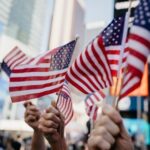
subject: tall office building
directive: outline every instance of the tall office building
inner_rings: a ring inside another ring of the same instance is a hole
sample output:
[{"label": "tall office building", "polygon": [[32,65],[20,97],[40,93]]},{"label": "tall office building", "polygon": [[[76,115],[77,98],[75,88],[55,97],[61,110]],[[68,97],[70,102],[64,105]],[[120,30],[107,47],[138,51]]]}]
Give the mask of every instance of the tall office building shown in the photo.
[{"label": "tall office building", "polygon": [[[51,24],[50,23],[51,13],[49,12],[53,9],[50,9],[49,1],[54,1],[52,0],[25,0],[27,1],[21,0],[0,0],[0,34],[5,34],[11,37],[20,41],[21,42],[34,50],[40,50],[44,47],[42,47],[43,42],[43,38],[45,34],[46,31],[48,35],[50,33],[48,32],[50,27],[46,28],[45,28],[47,23]],[[48,42],[48,38],[47,41]],[[48,43],[47,44],[48,47]]]}]

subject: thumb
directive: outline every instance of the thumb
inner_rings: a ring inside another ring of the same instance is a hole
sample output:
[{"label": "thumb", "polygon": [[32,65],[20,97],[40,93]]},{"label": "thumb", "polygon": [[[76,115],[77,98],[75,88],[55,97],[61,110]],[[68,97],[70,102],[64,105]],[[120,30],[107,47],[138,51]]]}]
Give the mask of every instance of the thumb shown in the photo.
[{"label": "thumb", "polygon": [[125,128],[124,123],[123,125],[123,121],[121,121],[120,125],[119,123],[120,131],[120,136],[125,139],[130,137],[126,129]]}]

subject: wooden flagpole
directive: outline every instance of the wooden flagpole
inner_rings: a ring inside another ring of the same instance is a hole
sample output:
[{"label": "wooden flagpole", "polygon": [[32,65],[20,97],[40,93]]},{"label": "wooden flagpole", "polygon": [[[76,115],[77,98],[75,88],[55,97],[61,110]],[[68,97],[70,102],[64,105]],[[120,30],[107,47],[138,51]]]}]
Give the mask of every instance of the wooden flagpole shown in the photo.
[{"label": "wooden flagpole", "polygon": [[[117,89],[119,81],[119,76],[121,69],[122,64],[122,60],[124,52],[126,41],[128,30],[130,16],[131,12],[132,0],[130,0],[129,5],[129,7],[126,15],[125,22],[125,27],[123,35],[122,43],[122,47],[121,54],[120,53],[121,59],[119,61],[119,66],[117,74],[117,79],[115,88],[114,95],[117,95]],[[116,96],[114,96],[113,102],[112,106],[116,108],[117,110],[118,104],[118,97]],[[120,95],[121,89],[119,92],[119,97]],[[121,86],[122,88],[122,84],[121,82]]]}]

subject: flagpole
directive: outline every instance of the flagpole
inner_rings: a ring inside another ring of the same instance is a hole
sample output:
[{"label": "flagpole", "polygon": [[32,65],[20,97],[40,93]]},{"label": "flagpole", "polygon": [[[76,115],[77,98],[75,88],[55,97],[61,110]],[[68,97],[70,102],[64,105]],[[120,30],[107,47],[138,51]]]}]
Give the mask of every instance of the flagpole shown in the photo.
[{"label": "flagpole", "polygon": [[[114,95],[113,103],[112,106],[116,108],[117,108],[118,104],[118,100],[117,96],[114,96],[117,95],[117,89],[119,81],[119,75],[121,70],[122,64],[122,60],[123,56],[126,43],[126,41],[128,30],[129,21],[131,12],[132,0],[130,0],[129,5],[128,12],[127,10],[125,21],[125,27],[123,35],[122,44],[121,55],[120,53],[121,58],[120,56],[121,59],[119,59],[119,66],[117,74],[117,79],[115,88]],[[119,91],[119,95],[120,97],[121,90]],[[122,88],[122,84],[121,82],[121,86]]]}]

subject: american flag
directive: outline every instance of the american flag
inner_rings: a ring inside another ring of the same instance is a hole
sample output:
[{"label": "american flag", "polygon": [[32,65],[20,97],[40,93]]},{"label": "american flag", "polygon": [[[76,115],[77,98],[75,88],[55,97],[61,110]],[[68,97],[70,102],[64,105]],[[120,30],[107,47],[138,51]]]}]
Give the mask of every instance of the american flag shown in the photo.
[{"label": "american flag", "polygon": [[[113,19],[113,21],[105,28],[101,34],[104,42],[104,47],[105,45],[106,52],[110,66],[111,70],[112,76],[116,76],[119,77],[119,74],[121,70],[121,68],[123,69],[126,65],[126,58],[128,54],[128,50],[124,51],[125,47],[127,31],[128,21],[127,15],[125,15]],[[125,37],[125,42],[124,40]]]},{"label": "american flag", "polygon": [[67,69],[69,65],[74,48],[76,43],[76,42],[75,40],[65,45],[55,49],[51,51],[48,51],[43,54],[31,59],[25,64],[19,65],[12,69],[11,72],[9,88],[10,94],[12,101],[13,102],[17,102],[41,97],[50,94],[57,92],[60,89],[63,84],[65,77]]},{"label": "american flag", "polygon": [[71,93],[68,87],[68,83],[65,81],[62,88],[59,93],[57,103],[57,107],[63,115],[65,118],[65,124],[68,124],[71,119],[72,119],[74,111],[73,110],[72,102],[71,97]]},{"label": "american flag", "polygon": [[121,89],[121,94],[120,98],[126,96],[140,85],[142,76],[143,74],[145,64],[150,51],[150,0],[141,0],[139,5],[136,9],[135,12],[133,25],[131,29],[129,37],[129,41],[128,45],[129,45],[127,49],[129,50],[129,55],[127,59],[128,66],[127,67],[127,72],[124,77],[122,91]]},{"label": "american flag", "polygon": [[11,70],[17,66],[18,65],[22,64],[29,59],[31,59],[23,52],[22,51],[19,47],[15,46],[17,47],[15,47],[7,54],[3,60],[2,64],[1,65],[2,68],[7,75],[10,76]]},{"label": "american flag", "polygon": [[102,88],[105,88],[111,85],[112,83],[112,77],[111,73],[110,68],[106,54],[105,48],[103,44],[103,40],[101,35],[99,35],[90,43],[88,45],[86,49],[82,52],[71,66],[68,71],[66,76],[66,80],[70,83],[80,91],[86,94],[93,93],[93,92],[98,91]]},{"label": "american flag", "polygon": [[98,107],[96,104],[97,102],[101,102],[100,101],[105,99],[105,95],[101,90],[97,92],[95,92],[93,93],[88,95],[85,100],[86,111],[87,115],[91,118],[89,119],[96,120]]}]

